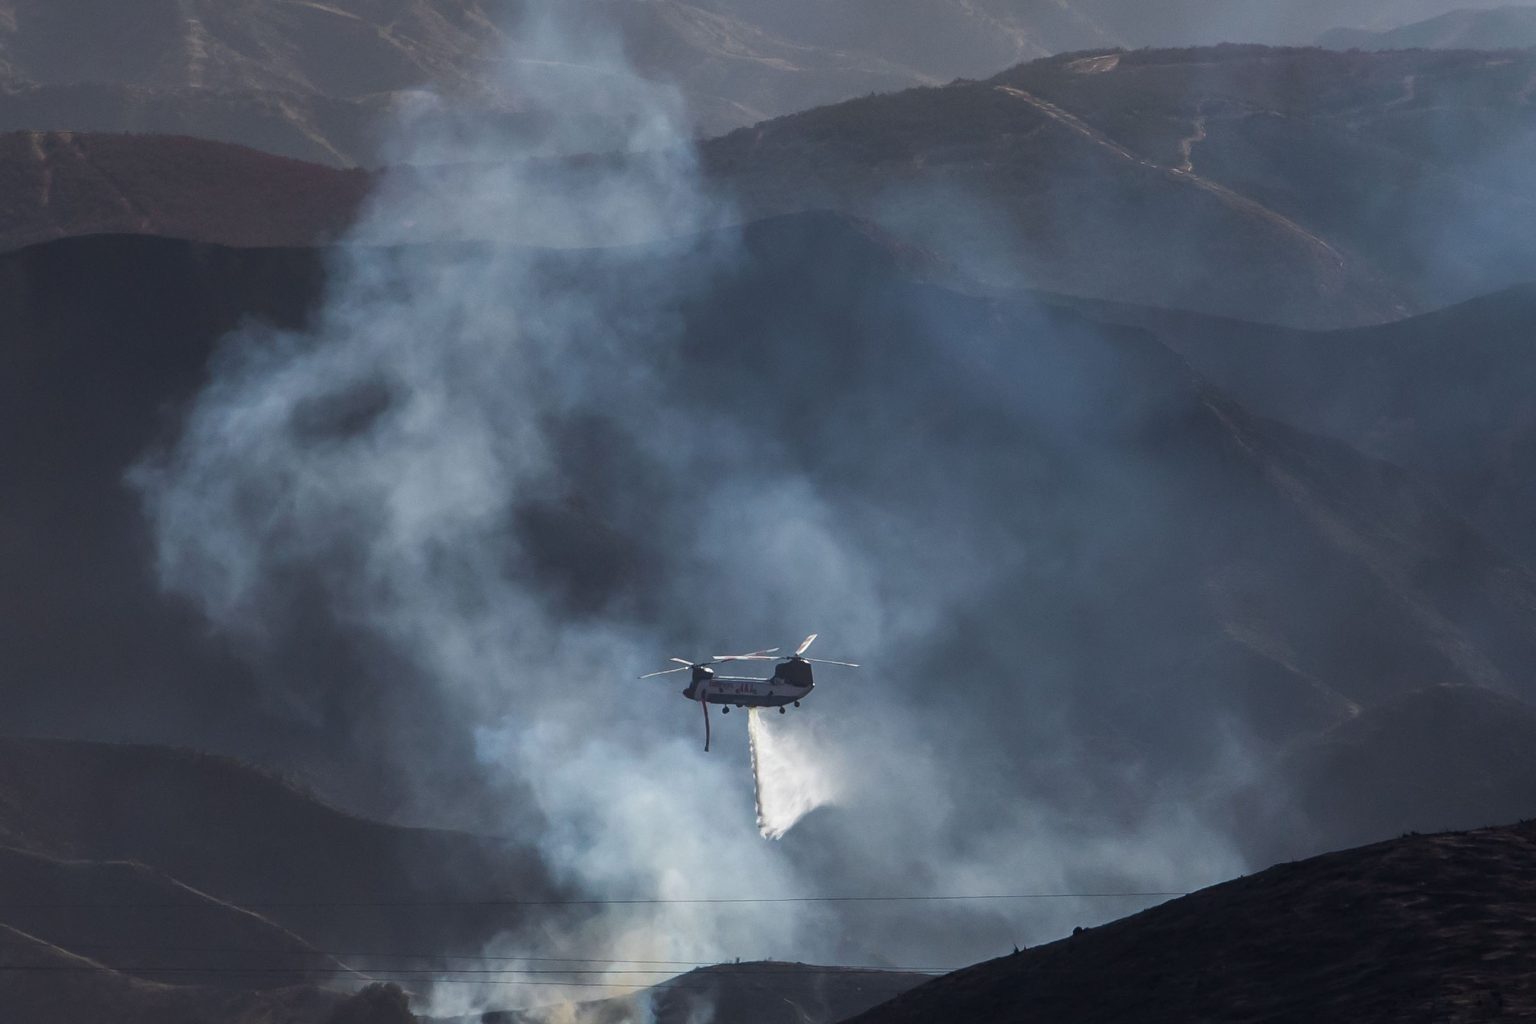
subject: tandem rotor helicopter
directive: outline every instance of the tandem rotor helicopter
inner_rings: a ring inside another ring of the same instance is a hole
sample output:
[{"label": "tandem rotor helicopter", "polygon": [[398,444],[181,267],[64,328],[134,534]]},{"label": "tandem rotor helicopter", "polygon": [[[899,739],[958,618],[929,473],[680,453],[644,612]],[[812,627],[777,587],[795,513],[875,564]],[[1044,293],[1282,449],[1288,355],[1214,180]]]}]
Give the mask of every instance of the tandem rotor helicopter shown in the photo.
[{"label": "tandem rotor helicopter", "polygon": [[[782,715],[790,703],[797,707],[815,686],[811,666],[815,663],[857,668],[854,663],[804,657],[805,652],[817,638],[818,634],[810,634],[788,658],[775,657],[778,648],[737,655],[716,655],[704,662],[693,662],[675,657],[670,659],[681,667],[654,672],[639,678],[646,679],[686,671],[692,672],[690,685],[680,693],[687,699],[697,701],[703,710],[705,722],[705,752],[709,751],[710,737],[709,704],[722,705],[722,713],[728,713],[732,706],[739,708],[777,707]],[[718,676],[712,666],[737,661],[776,661],[780,661],[770,678]]]}]

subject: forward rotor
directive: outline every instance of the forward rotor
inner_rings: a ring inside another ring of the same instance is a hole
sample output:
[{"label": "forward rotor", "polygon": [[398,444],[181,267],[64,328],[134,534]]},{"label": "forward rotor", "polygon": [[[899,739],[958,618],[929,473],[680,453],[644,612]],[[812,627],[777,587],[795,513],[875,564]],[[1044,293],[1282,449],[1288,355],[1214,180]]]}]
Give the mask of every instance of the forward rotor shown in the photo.
[{"label": "forward rotor", "polygon": [[790,660],[810,663],[825,664],[854,668],[861,667],[857,664],[849,662],[805,657],[804,652],[809,649],[820,634],[813,633],[804,640],[790,657]]}]

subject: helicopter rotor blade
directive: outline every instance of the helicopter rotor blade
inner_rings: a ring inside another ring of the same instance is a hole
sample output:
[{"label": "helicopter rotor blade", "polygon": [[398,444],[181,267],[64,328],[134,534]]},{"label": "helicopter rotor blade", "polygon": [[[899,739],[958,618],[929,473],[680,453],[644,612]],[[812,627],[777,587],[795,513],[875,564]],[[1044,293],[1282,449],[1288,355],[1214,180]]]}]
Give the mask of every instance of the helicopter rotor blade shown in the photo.
[{"label": "helicopter rotor blade", "polygon": [[794,657],[800,657],[812,644],[820,634],[813,633],[807,637],[795,651]]},{"label": "helicopter rotor blade", "polygon": [[669,660],[675,663],[686,666],[691,667],[695,664],[683,658],[673,657],[669,659]]},{"label": "helicopter rotor blade", "polygon": [[721,662],[745,660],[772,660],[770,656],[780,649],[776,648],[761,650],[739,655],[712,655],[714,661]]},{"label": "helicopter rotor blade", "polygon": [[641,676],[640,679],[646,679],[655,677],[689,670],[693,666],[690,664],[683,667],[658,671]]},{"label": "helicopter rotor blade", "polygon": [[853,668],[857,668],[861,666],[859,664],[825,659],[815,659],[805,658],[801,660],[814,663],[834,665]]}]

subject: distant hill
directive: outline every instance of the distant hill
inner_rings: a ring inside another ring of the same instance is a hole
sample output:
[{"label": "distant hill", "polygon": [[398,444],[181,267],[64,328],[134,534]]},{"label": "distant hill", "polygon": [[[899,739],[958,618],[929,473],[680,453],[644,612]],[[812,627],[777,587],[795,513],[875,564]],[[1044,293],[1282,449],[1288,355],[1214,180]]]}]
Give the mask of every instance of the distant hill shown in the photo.
[{"label": "distant hill", "polygon": [[[88,957],[80,956],[0,925],[0,1005],[7,1021],[16,1024],[54,1024],[62,1020],[109,1020],[117,1024],[159,1024],[172,1020],[182,1024],[271,1024],[274,1020],[293,1024],[332,1024],[338,1013],[367,1004],[364,1000],[308,985],[260,991],[240,991],[147,981],[113,970]],[[409,1016],[380,1014],[342,1019],[364,1024],[412,1024]]]},{"label": "distant hill", "polygon": [[[527,908],[474,905],[476,900],[559,896],[537,859],[511,844],[462,834],[396,827],[342,813],[273,776],[224,758],[165,748],[61,741],[0,739],[0,1003],[6,1020],[108,1019],[136,1022],[172,1019],[193,1024],[408,1024],[404,995],[362,991],[374,973],[408,983],[463,961],[443,960],[448,954],[476,955],[492,936],[515,934],[527,921]],[[541,921],[559,920],[560,910],[544,908]]]},{"label": "distant hill", "polygon": [[[101,865],[91,875],[49,886],[73,904],[90,902],[88,879],[102,879],[93,889],[114,903],[175,903],[153,915],[163,943],[221,934],[220,948],[241,944],[228,915],[244,909],[261,916],[246,923],[252,933],[287,931],[258,945],[329,950],[333,957],[281,963],[304,974],[335,970],[339,952],[353,968],[367,968],[369,951],[475,951],[490,936],[517,929],[529,912],[516,907],[452,906],[456,902],[501,898],[547,899],[561,895],[535,854],[510,843],[465,834],[392,826],[341,812],[271,776],[227,759],[156,747],[38,740],[0,740],[0,845],[32,856],[36,871],[55,864]],[[101,922],[101,914],[38,907],[12,919],[0,904],[0,922],[18,921],[33,934],[81,939],[80,927]],[[145,865],[164,878],[158,889],[132,872],[109,865]],[[144,921],[124,920],[117,927],[144,939]],[[177,885],[197,890],[175,899]]]},{"label": "distant hill", "polygon": [[[432,89],[488,131],[535,134],[551,109],[533,110],[527,91],[600,90],[607,86],[606,71],[523,28],[524,0],[407,0],[382,6],[369,0],[276,4],[244,0],[146,0],[129,7],[100,0],[7,0],[0,4],[0,130],[128,132],[193,135],[340,166],[375,166],[391,155],[381,141],[394,111]],[[1353,0],[1347,3],[1175,0],[1157,5],[1125,0],[573,0],[559,6],[578,44],[611,34],[640,75],[678,85],[696,131],[708,135],[814,106],[963,77],[982,78],[1023,60],[1094,47],[1309,41],[1337,23],[1389,28],[1404,19],[1442,14],[1454,0]]]},{"label": "distant hill", "polygon": [[310,244],[339,236],[350,226],[371,182],[362,172],[333,170],[244,148],[186,138],[24,132],[0,135],[0,247],[13,248],[51,239],[82,234],[123,233],[162,235],[251,247]]},{"label": "distant hill", "polygon": [[342,959],[318,949],[265,916],[228,904],[137,861],[59,858],[0,845],[0,928],[99,964],[101,968],[148,981],[240,990],[258,990],[327,982],[341,975],[361,980]]},{"label": "distant hill", "polygon": [[832,1024],[890,999],[928,979],[931,975],[771,961],[761,961],[701,967],[630,995],[574,1004],[554,1004],[522,1011],[493,1012],[455,1019],[424,1019],[422,1024],[555,1024],[575,1019],[588,1024],[627,1024],[640,1018],[657,1024],[686,1024],[697,1020],[702,1008],[711,1007],[714,1020],[743,1024]]},{"label": "distant hill", "polygon": [[1318,37],[1319,44],[1328,48],[1374,50],[1425,48],[1483,50],[1501,50],[1536,46],[1536,6],[1510,6],[1487,9],[1467,9],[1455,11],[1422,21],[1381,31],[1345,28],[1334,29]]},{"label": "distant hill", "polygon": [[1289,750],[1278,775],[1287,782],[1279,787],[1265,785],[1240,796],[1237,814],[1249,816],[1241,833],[1254,837],[1249,848],[1255,864],[1301,857],[1321,847],[1353,845],[1401,830],[1433,831],[1468,828],[1536,810],[1536,777],[1526,767],[1536,736],[1536,710],[1507,695],[1476,687],[1434,687],[1388,700]]},{"label": "distant hill", "polygon": [[1404,321],[1332,332],[1300,332],[1192,314],[1095,303],[1069,303],[1107,322],[1132,324],[1152,331],[1187,358],[1196,369],[1256,413],[1334,438],[1414,472],[1488,537],[1528,565],[1536,565],[1536,492],[1527,470],[1536,441],[1536,366],[1530,358],[1529,338],[1536,327],[1536,287],[1524,284]]},{"label": "distant hill", "polygon": [[1536,955],[1522,937],[1536,913],[1536,883],[1527,867],[1536,852],[1536,825],[1528,824],[1463,833],[1412,836],[1280,866],[1191,894],[1145,912],[1007,957],[977,965],[921,986],[851,1020],[851,1024],[902,1024],[954,1019],[983,1024],[1023,1021],[1148,1022],[1287,1020],[1342,1020],[1377,1022],[1519,1018],[1536,1013]]},{"label": "distant hill", "polygon": [[1536,249],[1519,228],[1536,198],[1522,155],[1536,152],[1536,139],[1524,97],[1536,70],[1536,56],[1435,52],[1367,54],[1223,47],[1180,51],[1105,51],[1038,60],[984,81],[863,99],[768,122],[706,143],[705,162],[716,179],[736,190],[749,217],[816,207],[854,211],[931,246],[985,280],[1148,305],[1179,307],[1302,326],[1386,321],[1536,276]]},{"label": "distant hill", "polygon": [[[1220,43],[1304,44],[1313,41],[1321,31],[1343,24],[1382,29],[1441,14],[1459,8],[1493,6],[1502,0],[1292,0],[1283,4],[1264,0],[1167,0],[1153,5],[1132,0],[1073,0],[1070,7],[1121,36],[1127,47],[1201,45]],[[994,0],[1000,6],[1026,6],[1029,0]]]},{"label": "distant hill", "polygon": [[[0,130],[146,132],[191,135],[262,148],[277,154],[341,165],[376,165],[384,156],[380,145],[391,111],[425,89],[447,95],[460,113],[474,114],[487,129],[513,133],[539,126],[525,95],[530,85],[545,90],[606,88],[609,72],[518,30],[521,0],[413,0],[381,6],[364,0],[335,0],[331,4],[153,0],[127,7],[97,0],[7,0],[0,10]],[[717,9],[673,1],[591,0],[569,15],[578,46],[605,32],[616,34],[629,60],[643,74],[679,85],[697,129],[712,133],[811,105],[932,80],[925,72],[858,49],[836,50],[783,36]],[[988,70],[1020,55],[1009,51]]]},{"label": "distant hill", "polygon": [[[0,1004],[10,1021],[56,1020],[59,1012],[129,1021],[174,1019],[192,1024],[253,1024],[278,1019],[296,1024],[322,1024],[351,1000],[361,1008],[370,996],[348,996],[371,981],[370,971],[417,989],[435,973],[460,977],[491,935],[513,933],[527,910],[451,908],[433,900],[548,896],[552,891],[538,868],[513,849],[475,837],[393,827],[342,814],[271,776],[222,758],[163,748],[51,741],[0,740]],[[628,1020],[644,1004],[662,1024],[684,1024],[702,1001],[755,1024],[830,1024],[920,983],[927,975],[754,962],[699,969],[632,995],[585,1005],[581,1011],[593,1023]],[[387,998],[373,1015],[337,1018],[335,1024],[405,1024]],[[493,1020],[529,1024],[549,1019],[544,1012],[491,1014]],[[538,1003],[528,993],[507,988],[507,1003]],[[540,920],[550,924],[559,912],[545,907]]]},{"label": "distant hill", "polygon": [[1209,45],[1218,43],[1305,44],[1339,23],[1384,28],[1466,7],[1492,6],[1500,0],[1292,0],[1282,5],[1264,0],[1166,0],[1152,5],[1139,0],[774,0],[713,0],[713,4],[745,20],[767,24],[779,31],[828,45],[869,49],[939,73],[977,77],[1022,59],[1095,47],[1122,46],[1127,48]]},{"label": "distant hill", "polygon": [[[1300,326],[1333,327],[1393,320],[1536,277],[1536,244],[1519,228],[1536,195],[1521,154],[1536,154],[1536,134],[1521,96],[1536,72],[1536,56],[1417,51],[1374,54],[1226,47],[1191,51],[1103,52],[1037,61],[992,79],[857,100],[776,120],[704,143],[703,162],[711,181],[736,197],[743,219],[826,208],[864,216],[921,245],[986,288],[1020,287]],[[55,237],[103,231],[138,231],[233,245],[310,245],[336,238],[365,197],[374,178],[194,140],[22,133],[0,137],[0,177],[12,183],[0,208],[0,249]],[[571,192],[612,166],[544,160],[526,178],[532,187]],[[398,179],[400,186],[452,191],[456,172],[444,168]],[[430,226],[381,224],[402,241],[429,241]]]},{"label": "distant hill", "polygon": [[[927,980],[927,975],[887,971],[820,967],[816,965],[768,961],[743,964],[723,964],[691,971],[635,997],[582,1005],[583,1017],[592,1024],[620,1024],[633,1019],[640,1006],[648,1006],[656,1024],[686,1024],[702,1005],[713,1005],[716,1020],[753,1024],[796,1024],[840,1021],[900,994]],[[531,1013],[529,1024],[538,1024],[540,1016]]]},{"label": "distant hill", "polygon": [[[1536,656],[1536,581],[1412,476],[1347,446],[1257,417],[1143,332],[1104,325],[1027,297],[987,300],[921,281],[910,253],[867,225],[825,214],[761,222],[741,235],[748,257],[678,312],[678,352],[656,398],[684,394],[700,416],[742,416],[729,397],[764,380],[798,380],[782,400],[753,408],[749,427],[870,504],[922,517],[928,502],[975,500],[974,517],[1062,554],[1024,564],[947,610],[954,629],[925,649],[910,686],[953,663],[1008,682],[932,712],[963,717],[978,744],[1002,728],[1014,770],[987,780],[1005,794],[1062,768],[1032,761],[1053,749],[1050,736],[1021,741],[1018,703],[1047,704],[1101,756],[1073,762],[1074,786],[1122,787],[1121,758],[1158,765],[1163,780],[1201,771],[1221,742],[1212,715],[1250,731],[1259,750],[1277,752],[1404,692],[1444,683],[1478,684],[1532,698],[1526,668]],[[302,324],[323,284],[325,255],[305,250],[236,251],[163,239],[125,236],[63,240],[0,257],[4,317],[12,330],[0,383],[0,552],[9,568],[0,587],[0,637],[12,665],[0,688],[14,715],[35,729],[199,743],[311,768],[363,806],[411,807],[413,795],[453,785],[464,814],[475,808],[474,770],[440,708],[311,607],[258,673],[204,629],[191,610],[157,591],[125,469],[167,431],[203,372],[214,341],[244,316]],[[164,802],[125,798],[128,816],[97,833],[80,830],[95,816],[47,790],[50,777],[77,793],[112,792],[142,776],[189,807],[213,798],[191,781],[229,774],[254,805],[316,823],[282,829],[284,838],[334,828],[330,849],[366,849],[377,827],[319,809],[223,765],[119,752],[36,773],[13,844],[57,856],[142,859],[230,900],[267,892],[266,868],[304,857],[303,846],[232,852],[215,868],[183,849]],[[567,460],[559,494],[517,520],[539,558],[519,569],[556,602],[581,610],[626,605],[668,559],[650,509],[603,485],[614,451]],[[385,832],[367,871],[332,857],[305,870],[341,889],[389,876],[407,851],[479,861],[483,848],[434,834]],[[547,254],[552,272],[579,258],[584,279],[635,288],[659,270],[691,280],[701,272],[685,254],[646,249],[597,255]],[[1037,670],[1021,677],[977,638],[1004,635],[1034,651]],[[1078,570],[1082,559],[1135,567],[1110,594]],[[993,394],[951,366],[955,341],[979,355],[973,369],[1007,385]],[[411,748],[410,771],[377,746],[381,734]],[[984,502],[995,493],[1043,496],[998,512]],[[910,452],[898,463],[862,458],[867,446]],[[583,452],[583,426],[571,425],[568,443]],[[14,763],[49,763],[46,746]]]}]

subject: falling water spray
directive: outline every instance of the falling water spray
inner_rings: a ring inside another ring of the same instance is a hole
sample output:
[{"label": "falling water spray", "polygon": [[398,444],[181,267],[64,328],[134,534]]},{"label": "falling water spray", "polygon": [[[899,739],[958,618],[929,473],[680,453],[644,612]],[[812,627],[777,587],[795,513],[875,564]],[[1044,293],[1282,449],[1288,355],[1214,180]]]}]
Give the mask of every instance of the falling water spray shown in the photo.
[{"label": "falling water spray", "polygon": [[757,823],[761,835],[768,839],[781,839],[801,818],[815,808],[835,802],[834,785],[826,774],[815,770],[818,759],[812,757],[802,737],[770,727],[756,707],[748,711],[749,746],[753,777]]}]

